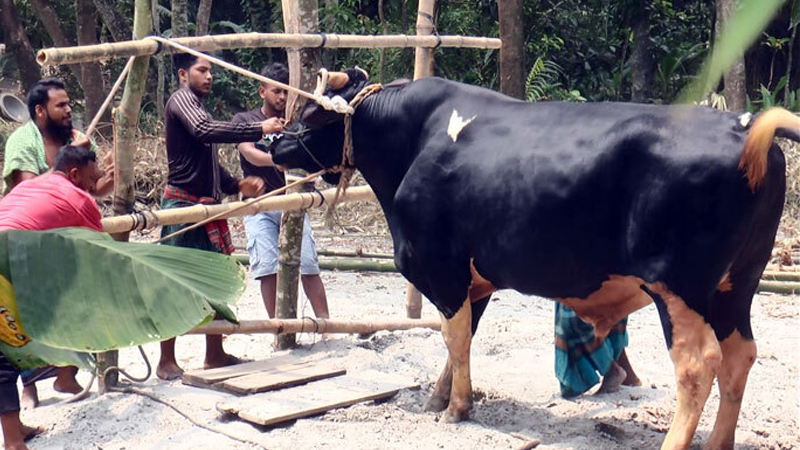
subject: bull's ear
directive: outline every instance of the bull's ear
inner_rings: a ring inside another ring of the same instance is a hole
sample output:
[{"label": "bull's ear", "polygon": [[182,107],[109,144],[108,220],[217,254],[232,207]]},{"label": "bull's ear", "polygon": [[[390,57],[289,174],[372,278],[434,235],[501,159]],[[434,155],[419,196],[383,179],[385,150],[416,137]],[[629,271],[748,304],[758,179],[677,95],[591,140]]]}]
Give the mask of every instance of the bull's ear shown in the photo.
[{"label": "bull's ear", "polygon": [[343,88],[349,81],[349,75],[343,72],[328,72],[328,85],[334,90],[338,90]]}]

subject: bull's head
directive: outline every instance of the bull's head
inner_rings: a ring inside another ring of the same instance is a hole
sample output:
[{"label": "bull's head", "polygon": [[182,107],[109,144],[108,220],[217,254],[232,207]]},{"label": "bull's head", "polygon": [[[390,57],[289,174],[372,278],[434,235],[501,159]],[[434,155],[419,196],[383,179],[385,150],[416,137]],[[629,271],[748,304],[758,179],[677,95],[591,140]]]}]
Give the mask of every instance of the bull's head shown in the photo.
[{"label": "bull's head", "polygon": [[[290,125],[284,129],[284,135],[273,147],[273,160],[276,164],[289,168],[301,168],[310,172],[314,172],[341,164],[344,139],[344,115],[326,110],[313,101],[308,101],[301,115],[301,121]],[[324,92],[329,96],[339,95],[349,102],[368,84],[368,74],[359,67],[339,72],[327,73],[327,87]],[[326,174],[322,179],[333,184],[338,183],[339,174]]]}]

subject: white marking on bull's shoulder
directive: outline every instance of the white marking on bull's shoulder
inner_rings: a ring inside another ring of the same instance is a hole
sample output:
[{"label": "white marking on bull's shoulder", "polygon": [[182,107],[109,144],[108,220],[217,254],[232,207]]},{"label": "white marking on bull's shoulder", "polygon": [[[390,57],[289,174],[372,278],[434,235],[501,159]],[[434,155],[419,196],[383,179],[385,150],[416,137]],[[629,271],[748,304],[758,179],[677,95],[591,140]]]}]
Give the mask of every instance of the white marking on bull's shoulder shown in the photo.
[{"label": "white marking on bull's shoulder", "polygon": [[465,121],[458,113],[455,109],[454,109],[450,118],[449,123],[447,129],[447,133],[452,139],[455,143],[459,134],[464,128],[476,118],[476,116],[473,116]]}]

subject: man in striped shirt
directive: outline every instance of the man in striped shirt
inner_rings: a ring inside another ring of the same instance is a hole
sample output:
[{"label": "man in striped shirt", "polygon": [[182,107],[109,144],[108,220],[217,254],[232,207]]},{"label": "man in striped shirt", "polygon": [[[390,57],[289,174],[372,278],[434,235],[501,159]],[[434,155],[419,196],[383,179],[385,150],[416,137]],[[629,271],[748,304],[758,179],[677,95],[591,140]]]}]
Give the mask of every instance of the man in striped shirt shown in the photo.
[{"label": "man in striped shirt", "polygon": [[[213,120],[201,103],[210,91],[213,79],[210,64],[207,60],[188,54],[174,54],[173,63],[180,82],[180,88],[172,94],[165,106],[165,129],[169,171],[168,182],[162,200],[162,209],[180,207],[200,203],[207,204],[220,202],[223,196],[241,193],[247,197],[257,196],[263,191],[264,183],[260,177],[235,178],[220,166],[216,149],[211,145],[217,143],[236,143],[249,140],[256,141],[264,134],[276,132],[273,122],[266,121],[260,122],[234,123]],[[166,244],[212,251],[229,254],[233,251],[230,235],[225,219],[187,232],[165,242]],[[157,369],[157,377],[166,380],[177,379],[183,374],[175,358],[175,338],[161,343],[161,356]],[[223,351],[221,336],[208,335],[204,367],[210,368],[236,364],[239,360]],[[162,227],[162,236],[166,236],[190,224],[181,224]]]}]

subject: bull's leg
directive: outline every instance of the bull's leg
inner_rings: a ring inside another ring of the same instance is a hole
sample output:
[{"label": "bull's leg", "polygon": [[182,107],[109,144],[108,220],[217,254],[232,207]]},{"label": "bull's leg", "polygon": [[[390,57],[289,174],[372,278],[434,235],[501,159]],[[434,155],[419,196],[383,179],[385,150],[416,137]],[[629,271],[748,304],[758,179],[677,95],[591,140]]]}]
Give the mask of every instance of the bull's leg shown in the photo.
[{"label": "bull's leg", "polygon": [[688,450],[721,361],[721,350],[713,330],[698,313],[690,309],[682,299],[661,286],[650,287],[657,294],[655,298],[667,336],[670,352],[675,368],[677,387],[677,404],[673,421],[662,445],[661,450]]},{"label": "bull's leg", "polygon": [[455,423],[467,418],[472,400],[470,373],[470,348],[472,335],[471,330],[471,307],[467,298],[460,308],[450,320],[443,318],[442,323],[442,332],[449,354],[448,360],[452,367],[452,380],[449,405],[443,419],[449,423]]},{"label": "bull's leg", "polygon": [[[449,405],[452,383],[453,367],[449,356],[447,362],[439,378],[436,383],[433,393],[425,406],[425,411],[439,412],[444,410]],[[491,294],[481,299],[471,303],[471,328],[472,336],[474,336],[481,317],[490,300]]]},{"label": "bull's leg", "polygon": [[720,396],[720,403],[714,428],[705,448],[707,450],[732,450],[734,446],[736,426],[749,371],[756,358],[756,346],[755,341],[744,339],[737,330],[721,342],[722,356],[722,364],[718,376]]},{"label": "bull's leg", "polygon": [[750,323],[750,306],[758,285],[760,276],[772,251],[771,239],[765,244],[757,257],[741,258],[742,266],[736,264],[719,285],[713,301],[710,306],[711,321],[721,345],[723,359],[718,378],[720,397],[720,404],[713,430],[706,445],[706,450],[732,450],[734,446],[736,425],[749,372],[755,360],[757,352]]}]

